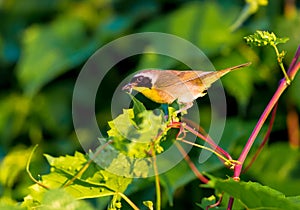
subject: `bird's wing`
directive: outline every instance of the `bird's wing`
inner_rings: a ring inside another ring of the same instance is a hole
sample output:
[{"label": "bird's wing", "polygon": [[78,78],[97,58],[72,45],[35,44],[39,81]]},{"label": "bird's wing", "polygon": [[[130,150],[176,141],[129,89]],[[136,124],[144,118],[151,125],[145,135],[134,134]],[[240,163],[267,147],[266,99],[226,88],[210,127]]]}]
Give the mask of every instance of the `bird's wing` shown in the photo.
[{"label": "bird's wing", "polygon": [[160,73],[158,78],[155,83],[155,86],[159,88],[162,87],[168,87],[170,86],[182,84],[187,82],[198,78],[202,76],[200,75],[204,75],[209,73],[211,72],[205,71],[184,71],[168,70],[164,70],[164,71]]}]

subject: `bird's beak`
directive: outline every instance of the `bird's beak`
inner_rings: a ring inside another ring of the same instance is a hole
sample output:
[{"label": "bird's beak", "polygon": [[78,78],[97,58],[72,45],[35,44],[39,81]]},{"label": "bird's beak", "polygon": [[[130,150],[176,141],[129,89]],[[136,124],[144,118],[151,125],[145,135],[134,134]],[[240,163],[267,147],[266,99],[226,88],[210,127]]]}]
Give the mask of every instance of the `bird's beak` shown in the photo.
[{"label": "bird's beak", "polygon": [[126,91],[131,94],[132,90],[132,84],[130,83],[126,84],[122,89],[124,91]]}]

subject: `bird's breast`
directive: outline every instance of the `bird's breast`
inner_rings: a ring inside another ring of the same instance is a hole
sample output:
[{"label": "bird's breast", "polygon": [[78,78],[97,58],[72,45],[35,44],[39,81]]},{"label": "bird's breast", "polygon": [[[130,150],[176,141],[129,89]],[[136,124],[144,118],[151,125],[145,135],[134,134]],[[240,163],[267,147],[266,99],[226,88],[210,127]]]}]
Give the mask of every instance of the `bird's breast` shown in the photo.
[{"label": "bird's breast", "polygon": [[171,93],[167,91],[154,88],[148,89],[148,88],[141,91],[138,92],[140,92],[145,96],[153,101],[157,103],[166,104],[170,104],[175,101],[176,98]]}]

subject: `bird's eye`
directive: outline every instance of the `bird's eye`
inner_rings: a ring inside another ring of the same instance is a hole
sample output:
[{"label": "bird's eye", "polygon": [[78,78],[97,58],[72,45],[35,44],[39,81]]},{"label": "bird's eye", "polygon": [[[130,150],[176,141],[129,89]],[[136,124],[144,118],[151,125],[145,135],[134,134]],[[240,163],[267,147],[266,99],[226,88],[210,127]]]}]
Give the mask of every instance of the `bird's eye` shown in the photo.
[{"label": "bird's eye", "polygon": [[140,76],[136,78],[137,83],[138,82],[142,82],[144,78],[143,76]]}]

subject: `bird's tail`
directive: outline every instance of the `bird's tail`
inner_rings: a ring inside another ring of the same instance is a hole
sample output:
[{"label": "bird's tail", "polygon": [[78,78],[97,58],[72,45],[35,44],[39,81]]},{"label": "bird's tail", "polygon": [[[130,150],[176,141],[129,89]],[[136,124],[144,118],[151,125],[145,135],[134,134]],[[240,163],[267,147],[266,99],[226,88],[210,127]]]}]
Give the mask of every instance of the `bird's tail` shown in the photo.
[{"label": "bird's tail", "polygon": [[221,70],[217,71],[218,73],[218,77],[220,78],[229,72],[235,70],[245,67],[249,66],[250,64],[251,66],[251,62],[247,62],[249,63],[246,63],[238,65],[231,67]]}]

